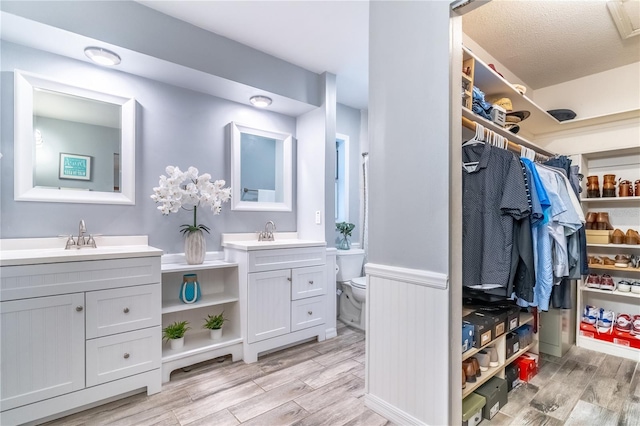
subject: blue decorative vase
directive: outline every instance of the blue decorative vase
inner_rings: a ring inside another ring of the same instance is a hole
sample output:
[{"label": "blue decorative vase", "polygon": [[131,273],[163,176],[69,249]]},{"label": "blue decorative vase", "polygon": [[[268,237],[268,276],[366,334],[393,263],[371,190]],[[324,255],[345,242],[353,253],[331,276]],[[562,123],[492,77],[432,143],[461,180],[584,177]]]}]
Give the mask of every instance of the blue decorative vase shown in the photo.
[{"label": "blue decorative vase", "polygon": [[187,304],[194,303],[200,299],[201,295],[199,283],[198,283],[196,274],[184,274],[183,277],[183,281],[181,286],[180,291],[179,297],[182,302]]}]

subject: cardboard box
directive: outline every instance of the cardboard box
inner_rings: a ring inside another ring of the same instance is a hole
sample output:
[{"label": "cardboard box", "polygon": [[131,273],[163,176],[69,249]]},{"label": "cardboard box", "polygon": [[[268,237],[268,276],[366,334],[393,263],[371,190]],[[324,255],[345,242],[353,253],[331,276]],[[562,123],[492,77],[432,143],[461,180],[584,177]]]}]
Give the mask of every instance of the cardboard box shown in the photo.
[{"label": "cardboard box", "polygon": [[506,311],[507,315],[507,331],[512,331],[516,329],[520,326],[520,308],[514,305],[503,305],[502,308]]},{"label": "cardboard box", "polygon": [[520,369],[520,374],[519,378],[523,381],[528,382],[537,374],[537,364],[536,359],[531,357],[526,354],[524,354],[517,358],[516,362]]},{"label": "cardboard box", "polygon": [[598,333],[596,329],[593,325],[580,322],[580,336],[591,338],[615,344],[626,347],[640,349],[640,338],[637,338],[629,333],[620,331],[614,329],[611,333]]},{"label": "cardboard box", "polygon": [[[502,304],[498,305],[481,305],[467,306],[467,308],[472,308],[479,312],[497,317],[499,320],[494,330],[494,338],[495,338],[506,332],[516,329],[519,325],[519,315],[520,309],[518,306],[509,304]],[[504,330],[502,329],[500,324],[504,319]]]},{"label": "cardboard box", "polygon": [[486,403],[483,409],[483,417],[489,420],[494,417],[503,406],[506,405],[508,399],[507,394],[507,384],[506,380],[494,376],[476,390],[475,392],[485,397]]},{"label": "cardboard box", "polygon": [[463,353],[472,348],[474,344],[474,325],[462,323],[462,351]]},{"label": "cardboard box", "polygon": [[519,339],[519,338],[518,334],[509,332],[506,336],[506,358],[508,359],[520,350]]},{"label": "cardboard box", "polygon": [[507,382],[507,391],[509,392],[520,383],[520,370],[519,366],[517,362],[514,362],[505,368],[505,378]]},{"label": "cardboard box", "polygon": [[610,241],[610,234],[613,232],[609,230],[586,230],[586,240],[588,244],[608,244]]},{"label": "cardboard box", "polygon": [[463,317],[463,324],[471,324],[474,328],[474,340],[473,347],[479,348],[489,343],[493,340],[493,319],[478,312],[474,312]]},{"label": "cardboard box", "polygon": [[482,409],[486,403],[486,398],[476,393],[471,393],[470,395],[463,399],[462,404],[462,426],[477,426],[482,420]]},{"label": "cardboard box", "polygon": [[533,327],[528,324],[524,324],[514,331],[519,337],[519,345],[521,349],[529,345],[533,342]]}]

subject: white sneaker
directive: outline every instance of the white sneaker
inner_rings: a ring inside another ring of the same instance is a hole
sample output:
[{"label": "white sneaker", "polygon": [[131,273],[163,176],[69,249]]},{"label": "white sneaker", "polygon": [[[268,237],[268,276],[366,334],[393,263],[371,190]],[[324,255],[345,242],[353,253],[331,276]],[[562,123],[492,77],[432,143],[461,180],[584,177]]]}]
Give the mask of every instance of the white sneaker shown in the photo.
[{"label": "white sneaker", "polygon": [[583,311],[582,320],[582,322],[593,325],[595,325],[599,316],[599,310],[596,306],[586,305]]},{"label": "white sneaker", "polygon": [[598,332],[603,333],[610,333],[613,329],[615,318],[615,314],[613,311],[602,308],[601,307],[597,323],[597,328]]}]

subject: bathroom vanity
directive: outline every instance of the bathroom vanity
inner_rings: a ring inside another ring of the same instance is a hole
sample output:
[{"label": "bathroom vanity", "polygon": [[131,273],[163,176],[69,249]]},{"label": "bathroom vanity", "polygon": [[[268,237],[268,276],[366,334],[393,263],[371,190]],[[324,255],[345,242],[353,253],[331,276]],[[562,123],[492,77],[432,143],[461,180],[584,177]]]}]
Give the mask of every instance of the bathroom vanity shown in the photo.
[{"label": "bathroom vanity", "polygon": [[255,234],[222,234],[222,243],[227,261],[238,263],[241,316],[243,320],[243,358],[246,363],[257,362],[258,354],[316,337],[320,342],[335,335],[335,255],[328,256],[325,241],[298,240],[296,233],[276,233],[273,241],[258,241]]},{"label": "bathroom vanity", "polygon": [[148,395],[161,391],[161,301],[160,262],[161,250],[148,246],[146,236],[128,237],[95,237],[98,248],[64,249],[65,240],[58,238],[0,240],[1,387],[0,408],[3,425],[19,424],[41,419],[109,398],[146,388]]}]

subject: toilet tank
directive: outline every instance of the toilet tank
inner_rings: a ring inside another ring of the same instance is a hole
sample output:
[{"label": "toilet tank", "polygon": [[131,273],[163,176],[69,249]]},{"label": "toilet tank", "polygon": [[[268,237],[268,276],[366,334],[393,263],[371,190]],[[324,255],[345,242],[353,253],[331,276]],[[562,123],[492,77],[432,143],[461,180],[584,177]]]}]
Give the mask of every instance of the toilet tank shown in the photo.
[{"label": "toilet tank", "polygon": [[362,270],[365,254],[364,249],[352,249],[348,250],[337,250],[336,262],[338,267],[336,279],[339,282],[349,281],[350,280],[362,276]]}]

